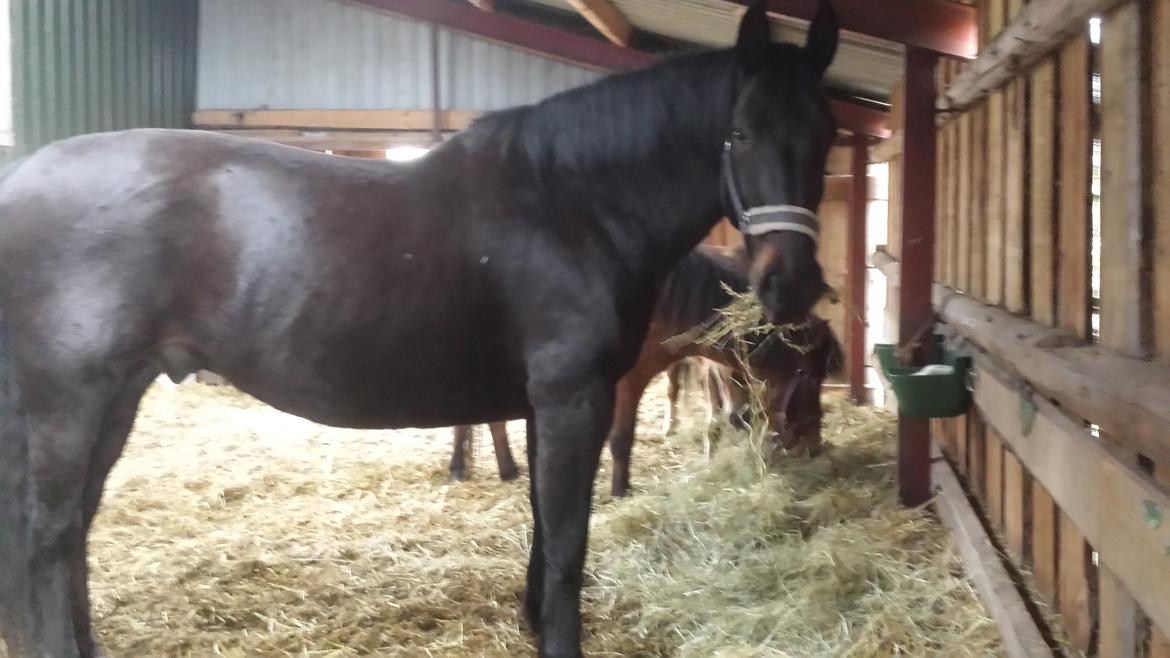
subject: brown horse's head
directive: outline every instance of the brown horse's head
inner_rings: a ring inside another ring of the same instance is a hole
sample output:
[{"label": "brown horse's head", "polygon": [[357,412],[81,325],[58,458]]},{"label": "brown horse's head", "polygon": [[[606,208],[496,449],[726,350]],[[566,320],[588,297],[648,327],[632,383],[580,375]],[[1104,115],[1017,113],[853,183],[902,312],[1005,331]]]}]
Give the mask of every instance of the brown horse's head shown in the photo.
[{"label": "brown horse's head", "polygon": [[732,221],[744,235],[751,262],[749,278],[772,322],[780,324],[804,320],[825,289],[822,271],[816,257],[818,226],[816,212],[823,195],[825,163],[838,129],[821,82],[836,53],[838,37],[837,15],[826,0],[821,0],[803,47],[772,42],[765,1],[756,0],[743,17],[735,50],[739,64],[730,135],[724,146],[722,179]]},{"label": "brown horse's head", "polygon": [[763,348],[754,352],[751,365],[765,383],[764,405],[775,445],[791,450],[803,444],[812,455],[820,450],[823,410],[821,402],[822,383],[830,375],[840,374],[843,364],[843,351],[827,321],[813,316],[807,326],[792,332],[788,339],[800,349],[781,343],[779,337],[773,336]]}]

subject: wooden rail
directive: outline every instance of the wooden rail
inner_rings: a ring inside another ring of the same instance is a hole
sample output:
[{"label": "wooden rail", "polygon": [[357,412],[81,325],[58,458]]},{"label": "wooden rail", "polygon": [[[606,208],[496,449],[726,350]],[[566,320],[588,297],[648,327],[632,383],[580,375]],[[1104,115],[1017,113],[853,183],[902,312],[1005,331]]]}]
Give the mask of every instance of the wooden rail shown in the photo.
[{"label": "wooden rail", "polygon": [[[932,291],[933,304],[941,319],[970,341],[992,354],[1016,375],[1025,378],[1038,393],[1057,402],[1072,415],[1094,422],[1118,441],[1132,443],[1134,448],[1160,463],[1170,463],[1170,367],[1121,355],[1107,349],[1089,345],[1066,330],[1042,325],[980,302],[940,284],[934,284]],[[872,262],[892,281],[900,279],[900,265],[882,249],[872,255]]]},{"label": "wooden rail", "polygon": [[950,111],[966,108],[1020,74],[1035,63],[1056,50],[1072,35],[1087,32],[1087,19],[1118,4],[1120,0],[1032,0],[1017,16],[979,55],[939,98],[938,108]]}]

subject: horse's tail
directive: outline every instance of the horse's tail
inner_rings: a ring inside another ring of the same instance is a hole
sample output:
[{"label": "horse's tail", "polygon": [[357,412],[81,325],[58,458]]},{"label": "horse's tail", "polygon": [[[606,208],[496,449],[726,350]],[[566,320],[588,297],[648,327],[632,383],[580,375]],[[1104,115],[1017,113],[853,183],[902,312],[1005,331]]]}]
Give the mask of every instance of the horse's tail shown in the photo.
[{"label": "horse's tail", "polygon": [[16,383],[13,378],[11,352],[2,313],[0,313],[0,592],[4,593],[0,598],[0,649],[7,642],[8,655],[13,657],[26,655],[28,638],[23,635],[29,627],[24,621],[28,613],[27,568],[28,515],[27,504],[28,448],[22,419],[17,408]]}]

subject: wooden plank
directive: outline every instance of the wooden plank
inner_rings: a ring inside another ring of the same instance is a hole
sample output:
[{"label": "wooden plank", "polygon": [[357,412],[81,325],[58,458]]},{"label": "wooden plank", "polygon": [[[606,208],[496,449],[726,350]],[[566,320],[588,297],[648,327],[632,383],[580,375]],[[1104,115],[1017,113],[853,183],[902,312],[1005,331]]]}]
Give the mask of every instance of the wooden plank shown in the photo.
[{"label": "wooden plank", "polygon": [[1025,8],[979,55],[938,100],[939,109],[956,110],[971,106],[1040,60],[1062,47],[1071,35],[1084,35],[1089,18],[1117,4],[1121,0],[1031,0]]},{"label": "wooden plank", "polygon": [[629,46],[633,32],[633,27],[621,12],[608,0],[567,0],[568,4],[572,7],[611,42],[623,46]]},{"label": "wooden plank", "polygon": [[1073,647],[1086,653],[1091,647],[1093,622],[1090,605],[1090,589],[1088,569],[1088,548],[1083,535],[1073,522],[1063,512],[1060,517],[1059,589],[1058,598],[1062,624]]},{"label": "wooden plank", "polygon": [[1061,522],[1060,599],[1066,625],[1081,648],[1086,646],[1092,622],[1087,613],[1088,588],[1084,561],[1086,540],[1094,546],[1101,557],[1153,622],[1162,628],[1170,628],[1170,578],[1156,577],[1170,572],[1170,523],[1165,520],[1170,511],[1170,498],[1144,473],[1116,458],[1104,444],[1091,436],[1083,426],[1043,399],[1031,397],[1035,412],[1027,432],[1020,419],[1021,398],[1018,386],[982,356],[977,356],[976,403],[1034,478],[1046,487],[1065,516]]},{"label": "wooden plank", "polygon": [[971,291],[971,227],[973,183],[972,179],[974,158],[972,134],[973,124],[971,113],[966,113],[958,119],[958,213],[956,274],[955,287],[960,290]]},{"label": "wooden plank", "polygon": [[1154,220],[1153,227],[1152,289],[1153,344],[1157,357],[1170,362],[1170,186],[1164,183],[1170,180],[1170,0],[1150,0],[1150,94],[1152,106],[1150,110],[1151,134],[1150,163],[1153,181],[1158,181],[1150,192]]},{"label": "wooden plank", "polygon": [[[905,85],[903,132],[906,138],[903,156],[902,201],[902,225],[899,239],[904,272],[899,291],[899,340],[907,340],[934,318],[931,295],[934,249],[936,134],[934,107],[936,53],[910,48],[904,57]],[[930,444],[929,427],[924,420],[900,416],[898,420],[898,453],[899,499],[906,506],[916,506],[930,499]],[[914,360],[922,362],[921,352]]]},{"label": "wooden plank", "polygon": [[1062,50],[1060,56],[1060,138],[1061,142],[1059,227],[1060,243],[1058,302],[1058,318],[1061,326],[1081,337],[1089,336],[1090,259],[1091,199],[1090,195],[1092,144],[1091,135],[1090,45],[1086,36],[1073,38]]},{"label": "wooden plank", "polygon": [[317,151],[330,150],[360,150],[389,149],[398,146],[417,146],[431,143],[432,137],[430,131],[317,131],[254,129],[218,129],[213,132],[278,143]]},{"label": "wooden plank", "polygon": [[[192,120],[195,127],[210,128],[290,129],[346,130],[430,130],[433,125],[433,114],[431,110],[253,110],[210,109],[194,112]],[[466,128],[482,112],[466,110],[444,110],[441,114],[442,130],[460,130]]]},{"label": "wooden plank", "polygon": [[1142,350],[1144,307],[1146,302],[1143,205],[1144,201],[1143,170],[1145,139],[1143,132],[1143,75],[1141,5],[1135,2],[1119,6],[1102,20],[1101,66],[1102,92],[1101,267],[1101,343],[1130,356],[1139,356]]},{"label": "wooden plank", "polygon": [[1116,575],[1112,573],[1107,564],[1102,563],[1098,567],[1099,610],[1098,615],[1099,630],[1098,655],[1113,658],[1137,658],[1139,649],[1138,635],[1139,610],[1136,604]]},{"label": "wooden plank", "polygon": [[1004,231],[1005,205],[1004,184],[1005,180],[1004,119],[1004,94],[996,91],[988,100],[987,109],[986,193],[986,204],[981,216],[986,230],[985,253],[986,285],[982,299],[991,305],[1002,306],[1004,297]]},{"label": "wooden plank", "polygon": [[1014,313],[1026,313],[1028,309],[1027,272],[1028,257],[1027,213],[1026,147],[1028,114],[1027,99],[1027,79],[1019,79],[1010,83],[1006,91],[1005,110],[1004,191],[1004,306]]},{"label": "wooden plank", "polygon": [[973,126],[971,147],[973,151],[970,226],[971,236],[970,247],[971,251],[969,293],[977,299],[985,299],[986,285],[986,246],[987,242],[986,217],[987,173],[986,169],[987,155],[987,107],[981,106],[972,111]]},{"label": "wooden plank", "polygon": [[1039,592],[1052,605],[1057,601],[1057,520],[1055,504],[1047,490],[1039,482],[1032,480],[1031,514],[1032,522],[1031,556],[1036,587]]},{"label": "wooden plank", "polygon": [[1031,103],[1030,107],[1029,186],[1030,275],[1031,279],[1029,302],[1032,318],[1045,325],[1056,325],[1055,305],[1056,255],[1055,244],[1056,206],[1055,163],[1057,159],[1056,117],[1057,109],[1056,86],[1056,62],[1053,57],[1040,62],[1032,73],[1030,84]]},{"label": "wooden plank", "polygon": [[887,162],[893,158],[901,155],[903,148],[903,138],[900,129],[896,129],[891,136],[884,139],[869,147],[868,156],[869,161],[874,163]]},{"label": "wooden plank", "polygon": [[1003,457],[1004,491],[1003,498],[1003,532],[1007,548],[1018,562],[1022,562],[1025,556],[1025,539],[1026,523],[1029,513],[1027,491],[1027,477],[1019,461],[1010,450],[1004,450]]},{"label": "wooden plank", "polygon": [[986,493],[986,477],[985,458],[986,436],[984,419],[976,409],[968,414],[969,422],[968,434],[969,466],[968,480],[973,494],[981,501],[985,502],[987,498]]},{"label": "wooden plank", "polygon": [[1002,534],[1004,527],[1003,518],[1003,443],[993,427],[989,426],[986,428],[984,445],[985,457],[985,511],[992,525],[996,531]]},{"label": "wooden plank", "polygon": [[[1165,627],[1160,628],[1151,621],[1151,630],[1150,647],[1147,658],[1170,658],[1170,628]],[[1154,472],[1155,479],[1162,485],[1164,491],[1170,491],[1170,464],[1160,464],[1155,467]]]},{"label": "wooden plank", "polygon": [[941,520],[949,529],[963,562],[964,570],[1000,631],[1004,651],[1010,658],[1031,658],[1052,654],[1025,603],[1007,572],[991,539],[986,533],[949,465],[943,460],[933,465],[933,479],[938,485],[939,492],[935,499],[935,507]]},{"label": "wooden plank", "polygon": [[969,421],[966,415],[956,419],[955,426],[955,463],[956,469],[960,475],[967,476],[969,466],[968,445],[968,435]]}]

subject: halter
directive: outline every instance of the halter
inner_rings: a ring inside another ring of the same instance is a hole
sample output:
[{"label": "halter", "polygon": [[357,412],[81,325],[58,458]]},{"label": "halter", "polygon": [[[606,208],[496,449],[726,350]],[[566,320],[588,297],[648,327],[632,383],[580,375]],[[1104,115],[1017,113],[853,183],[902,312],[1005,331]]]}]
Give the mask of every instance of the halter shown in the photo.
[{"label": "halter", "polygon": [[734,178],[731,154],[731,139],[725,141],[722,156],[721,179],[732,205],[733,213],[732,222],[740,232],[746,235],[759,235],[779,231],[788,231],[800,233],[809,236],[816,243],[819,233],[819,221],[816,213],[804,207],[792,205],[768,205],[746,208],[738,191]]}]

